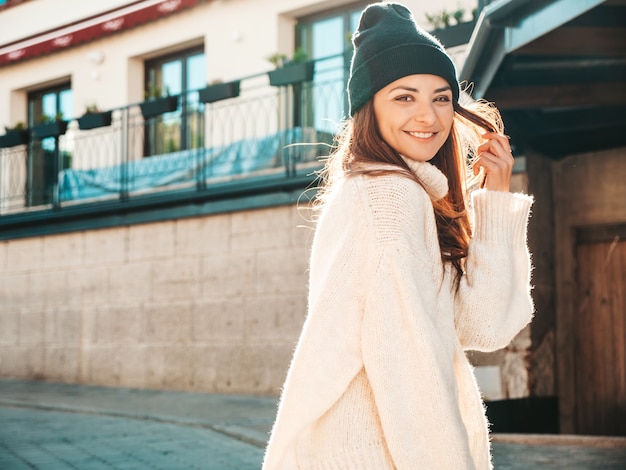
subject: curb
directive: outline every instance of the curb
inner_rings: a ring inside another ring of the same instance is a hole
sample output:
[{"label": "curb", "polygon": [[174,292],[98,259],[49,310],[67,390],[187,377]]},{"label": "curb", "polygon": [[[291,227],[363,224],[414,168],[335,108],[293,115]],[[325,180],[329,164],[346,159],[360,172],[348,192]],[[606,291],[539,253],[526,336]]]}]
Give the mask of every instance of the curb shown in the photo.
[{"label": "curb", "polygon": [[491,442],[508,443],[527,445],[560,446],[570,446],[599,448],[626,448],[626,437],[577,435],[563,434],[565,435],[549,434],[491,434]]}]

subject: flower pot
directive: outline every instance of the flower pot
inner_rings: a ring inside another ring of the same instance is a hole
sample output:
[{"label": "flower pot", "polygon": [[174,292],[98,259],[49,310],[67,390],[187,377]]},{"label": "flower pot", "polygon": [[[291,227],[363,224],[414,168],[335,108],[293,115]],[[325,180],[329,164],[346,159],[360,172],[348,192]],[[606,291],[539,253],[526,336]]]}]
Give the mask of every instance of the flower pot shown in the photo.
[{"label": "flower pot", "polygon": [[50,122],[43,124],[33,126],[33,134],[35,138],[39,139],[43,139],[49,137],[57,137],[66,133],[68,122],[61,120],[57,121]]},{"label": "flower pot", "polygon": [[28,134],[29,134],[27,129],[11,129],[6,131],[4,135],[0,136],[0,148],[6,148],[15,146],[19,145],[23,145],[28,143]]},{"label": "flower pot", "polygon": [[308,61],[306,62],[294,63],[286,65],[284,67],[268,72],[269,80],[271,86],[286,86],[303,82],[312,81],[314,73],[314,61]]},{"label": "flower pot", "polygon": [[454,47],[460,45],[469,43],[472,34],[477,21],[470,21],[463,23],[452,25],[442,29],[436,29],[431,33],[447,48]]},{"label": "flower pot", "polygon": [[199,100],[204,103],[211,103],[222,100],[239,96],[240,92],[240,81],[231,81],[233,82],[221,83],[207,86],[207,87],[199,91]]},{"label": "flower pot", "polygon": [[104,111],[106,112],[88,113],[77,119],[80,130],[87,130],[111,125],[112,119],[112,111]]},{"label": "flower pot", "polygon": [[175,111],[178,107],[179,96],[168,96],[166,97],[158,98],[145,101],[139,104],[143,117],[146,119],[160,115],[169,112]]}]

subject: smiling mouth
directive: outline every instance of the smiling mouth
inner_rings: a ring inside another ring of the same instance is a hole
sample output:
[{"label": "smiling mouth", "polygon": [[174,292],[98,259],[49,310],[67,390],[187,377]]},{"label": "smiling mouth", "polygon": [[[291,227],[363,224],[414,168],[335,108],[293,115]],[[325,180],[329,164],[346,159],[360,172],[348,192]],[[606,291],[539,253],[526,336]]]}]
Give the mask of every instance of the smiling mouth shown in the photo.
[{"label": "smiling mouth", "polygon": [[422,139],[427,139],[432,137],[437,133],[431,132],[416,132],[406,131],[409,135]]}]

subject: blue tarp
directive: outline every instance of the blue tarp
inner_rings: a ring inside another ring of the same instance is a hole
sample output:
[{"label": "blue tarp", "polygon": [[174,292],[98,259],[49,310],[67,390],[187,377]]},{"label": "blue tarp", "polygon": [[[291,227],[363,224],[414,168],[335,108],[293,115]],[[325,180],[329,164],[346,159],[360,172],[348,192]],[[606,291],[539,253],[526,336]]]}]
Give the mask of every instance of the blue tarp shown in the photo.
[{"label": "blue tarp", "polygon": [[[216,148],[204,148],[185,150],[162,155],[148,157],[105,168],[76,170],[70,169],[62,171],[59,176],[59,196],[62,201],[101,197],[118,193],[123,190],[123,181],[127,185],[126,190],[130,192],[187,183],[193,184],[198,181],[214,178],[238,175],[286,165],[279,150],[290,144],[303,142],[303,128],[294,128],[261,138],[241,140],[227,146]],[[295,146],[288,149],[285,153],[293,157],[302,158],[302,149],[310,152],[312,148]]]}]

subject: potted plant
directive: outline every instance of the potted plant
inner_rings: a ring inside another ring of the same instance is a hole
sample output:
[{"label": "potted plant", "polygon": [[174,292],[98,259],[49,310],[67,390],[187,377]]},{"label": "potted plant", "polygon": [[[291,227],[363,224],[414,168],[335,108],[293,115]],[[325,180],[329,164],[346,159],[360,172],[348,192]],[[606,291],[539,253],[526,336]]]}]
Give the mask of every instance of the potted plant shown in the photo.
[{"label": "potted plant", "polygon": [[47,115],[43,115],[39,123],[33,127],[33,134],[36,139],[43,139],[49,137],[57,137],[66,133],[68,122],[64,120],[61,112],[58,112],[54,117]]},{"label": "potted plant", "polygon": [[266,59],[274,65],[275,70],[268,72],[269,80],[271,86],[286,86],[313,80],[314,71],[314,62],[308,60],[307,53],[301,48],[297,48],[290,60],[285,54],[275,53]]},{"label": "potted plant", "polygon": [[100,111],[95,104],[91,104],[86,107],[85,112],[81,117],[77,119],[80,130],[87,130],[101,127],[110,126],[112,121],[112,111]]},{"label": "potted plant", "polygon": [[224,83],[220,80],[215,80],[205,88],[199,91],[199,100],[204,103],[211,103],[222,100],[239,96],[240,92],[240,81],[238,80]]},{"label": "potted plant", "polygon": [[144,119],[146,119],[160,115],[169,112],[175,111],[178,107],[179,96],[170,96],[169,89],[166,88],[164,95],[160,88],[152,85],[151,84],[146,94],[146,100],[139,104]]},{"label": "potted plant", "polygon": [[[453,12],[449,12],[444,9],[439,13],[431,15],[425,14],[427,20],[434,28],[431,32],[446,48],[468,43],[471,37],[476,21],[475,17],[470,21],[464,21],[466,11],[462,8],[459,8]],[[474,11],[471,15],[475,16]]]},{"label": "potted plant", "polygon": [[23,122],[19,122],[12,128],[5,126],[5,134],[0,137],[0,148],[6,148],[15,146],[19,145],[23,145],[28,143],[28,129]]}]

